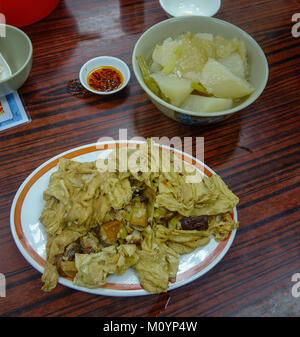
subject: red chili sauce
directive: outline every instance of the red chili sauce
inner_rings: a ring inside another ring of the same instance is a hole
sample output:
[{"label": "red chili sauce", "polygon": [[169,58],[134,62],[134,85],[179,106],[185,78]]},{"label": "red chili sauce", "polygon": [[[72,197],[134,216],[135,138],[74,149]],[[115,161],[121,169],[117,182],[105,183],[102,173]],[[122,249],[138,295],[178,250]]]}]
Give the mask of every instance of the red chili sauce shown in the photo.
[{"label": "red chili sauce", "polygon": [[90,87],[94,90],[100,91],[103,92],[109,92],[118,89],[123,83],[124,79],[122,73],[117,69],[111,66],[102,66],[95,69],[90,72],[87,78],[87,82]]}]

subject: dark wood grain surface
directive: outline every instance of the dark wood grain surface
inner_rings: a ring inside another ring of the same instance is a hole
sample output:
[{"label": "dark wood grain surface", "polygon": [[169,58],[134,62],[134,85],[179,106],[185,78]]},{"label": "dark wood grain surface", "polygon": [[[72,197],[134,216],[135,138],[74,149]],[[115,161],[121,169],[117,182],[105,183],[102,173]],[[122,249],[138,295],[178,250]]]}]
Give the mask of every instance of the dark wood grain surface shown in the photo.
[{"label": "dark wood grain surface", "polygon": [[[121,57],[130,67],[133,47],[141,34],[152,25],[167,18],[157,0],[142,1],[120,0],[103,1],[99,0],[64,0],[45,20],[23,28],[31,39],[34,47],[33,67],[27,82],[19,91],[32,122],[0,133],[0,272],[6,276],[6,298],[0,298],[0,315],[5,316],[300,316],[300,297],[292,296],[292,275],[300,272],[300,140],[299,39],[292,36],[292,15],[300,11],[299,1],[294,0],[223,0],[221,9],[215,16],[237,25],[252,35],[264,50],[270,66],[270,74],[267,86],[260,98],[250,106],[222,123],[203,127],[184,126],[167,118],[155,108],[136,81],[133,72],[129,86],[118,94],[107,97],[75,94],[71,81],[77,79],[80,66],[90,58],[101,55]],[[238,213],[240,225],[232,246],[221,262],[202,277],[185,286],[164,294],[130,298],[104,297],[76,291],[60,285],[51,293],[41,292],[41,275],[23,257],[12,239],[9,216],[12,200],[21,183],[38,166],[55,155],[74,147],[95,142],[102,136],[118,137],[119,128],[126,128],[129,136],[205,137],[205,163],[218,173],[240,198]]]}]

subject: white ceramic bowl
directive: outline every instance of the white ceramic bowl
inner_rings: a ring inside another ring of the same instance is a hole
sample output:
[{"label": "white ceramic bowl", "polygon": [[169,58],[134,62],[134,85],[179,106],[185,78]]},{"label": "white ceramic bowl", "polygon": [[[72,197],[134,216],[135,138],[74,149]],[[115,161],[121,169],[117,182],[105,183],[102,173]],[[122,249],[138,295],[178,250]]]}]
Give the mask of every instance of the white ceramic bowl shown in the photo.
[{"label": "white ceramic bowl", "polygon": [[[234,113],[247,107],[257,99],[263,91],[266,85],[268,78],[268,64],[263,51],[254,39],[244,31],[232,24],[215,18],[202,16],[183,16],[165,20],[153,26],[143,33],[135,45],[132,56],[132,62],[134,73],[140,85],[148,95],[154,105],[168,117],[184,124],[195,125],[211,123],[223,120],[227,118]],[[145,84],[135,56],[143,56],[147,61],[151,56],[156,44],[162,43],[166,38],[171,37],[175,38],[183,32],[189,32],[193,33],[204,32],[222,36],[225,38],[237,38],[245,42],[248,54],[248,61],[250,70],[249,81],[255,89],[253,93],[245,100],[240,104],[231,109],[217,112],[209,112],[197,113],[182,109],[172,105],[166,102],[154,94]]]},{"label": "white ceramic bowl", "polygon": [[31,70],[33,49],[30,38],[20,29],[10,25],[0,24],[0,29],[5,29],[5,37],[0,37],[0,43],[1,63],[6,76],[3,78],[1,75],[0,84],[0,96],[4,96],[21,87],[27,79]]},{"label": "white ceramic bowl", "polygon": [[[125,88],[128,83],[130,79],[130,71],[126,63],[120,59],[115,57],[109,56],[100,56],[87,61],[81,68],[79,74],[79,78],[82,85],[89,91],[99,95],[108,95],[116,93]],[[102,91],[98,91],[93,89],[88,85],[87,80],[89,73],[93,70],[102,66],[110,66],[115,68],[121,72],[124,78],[124,80],[121,86],[115,90],[109,91],[108,92]]]},{"label": "white ceramic bowl", "polygon": [[163,0],[159,0],[161,6],[169,17],[185,16],[189,15],[212,16],[217,13],[221,5],[221,1],[219,0]]}]

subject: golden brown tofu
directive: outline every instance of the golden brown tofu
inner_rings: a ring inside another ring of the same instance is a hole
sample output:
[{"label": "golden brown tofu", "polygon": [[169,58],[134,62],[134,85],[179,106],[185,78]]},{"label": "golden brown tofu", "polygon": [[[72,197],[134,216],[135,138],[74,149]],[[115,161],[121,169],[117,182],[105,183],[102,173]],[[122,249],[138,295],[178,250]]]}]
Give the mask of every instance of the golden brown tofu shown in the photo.
[{"label": "golden brown tofu", "polygon": [[105,223],[101,225],[100,232],[102,239],[108,243],[113,243],[117,241],[119,230],[120,232],[121,226],[121,222],[117,220],[113,220]]},{"label": "golden brown tofu", "polygon": [[62,255],[59,255],[57,256],[55,261],[56,267],[60,276],[65,276],[73,278],[76,274],[77,272],[74,261],[70,261],[64,260]]},{"label": "golden brown tofu", "polygon": [[139,226],[146,227],[147,225],[147,208],[145,204],[141,202],[139,206],[135,206],[130,220],[130,224],[133,226]]}]

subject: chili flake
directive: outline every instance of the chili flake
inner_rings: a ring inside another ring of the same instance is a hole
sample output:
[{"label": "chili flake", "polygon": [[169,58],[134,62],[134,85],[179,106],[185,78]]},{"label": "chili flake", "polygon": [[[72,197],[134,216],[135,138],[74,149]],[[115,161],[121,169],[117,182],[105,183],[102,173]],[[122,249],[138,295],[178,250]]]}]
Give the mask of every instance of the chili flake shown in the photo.
[{"label": "chili flake", "polygon": [[117,69],[111,66],[101,66],[91,71],[88,76],[87,81],[88,84],[92,89],[103,92],[109,92],[118,89],[123,83],[124,79],[122,73]]}]

